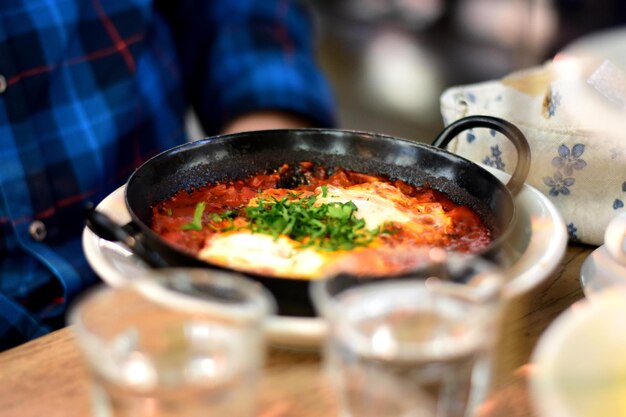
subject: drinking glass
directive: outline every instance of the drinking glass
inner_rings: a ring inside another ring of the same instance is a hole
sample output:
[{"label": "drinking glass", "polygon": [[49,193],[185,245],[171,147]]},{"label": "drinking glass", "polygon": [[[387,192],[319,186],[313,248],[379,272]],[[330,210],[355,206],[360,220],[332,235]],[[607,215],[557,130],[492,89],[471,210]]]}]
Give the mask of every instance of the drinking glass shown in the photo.
[{"label": "drinking glass", "polygon": [[439,417],[471,416],[489,389],[491,351],[495,340],[504,278],[496,266],[477,257],[435,249],[420,254],[422,267],[400,277],[375,279],[340,274],[311,284],[311,295],[318,311],[328,324],[328,333],[324,351],[326,367],[338,396],[341,416],[362,417],[370,416]]},{"label": "drinking glass", "polygon": [[235,274],[198,269],[172,269],[153,271],[149,277],[137,278],[120,287],[102,286],[90,292],[72,307],[68,318],[74,329],[77,341],[85,357],[91,377],[94,415],[116,417],[146,416],[163,417],[169,416],[184,417],[213,415],[235,417],[249,417],[255,414],[257,388],[265,356],[263,324],[267,316],[275,311],[275,301],[262,286]]}]

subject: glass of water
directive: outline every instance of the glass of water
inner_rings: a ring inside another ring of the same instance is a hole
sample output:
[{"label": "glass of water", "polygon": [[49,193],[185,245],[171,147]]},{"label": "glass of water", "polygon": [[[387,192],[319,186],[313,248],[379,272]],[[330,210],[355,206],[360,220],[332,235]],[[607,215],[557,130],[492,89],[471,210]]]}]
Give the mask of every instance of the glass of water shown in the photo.
[{"label": "glass of water", "polygon": [[318,312],[329,324],[324,354],[327,371],[338,395],[342,416],[361,417],[372,416],[435,417],[454,417],[471,416],[487,393],[489,386],[491,352],[495,339],[501,302],[503,278],[497,267],[477,257],[435,249],[419,255],[427,265],[400,277],[386,278],[366,278],[341,274],[311,284],[311,294]]},{"label": "glass of water", "polygon": [[257,388],[265,355],[263,324],[268,315],[275,311],[275,303],[270,294],[260,285],[238,275],[201,269],[163,269],[151,273],[149,277],[135,279],[120,287],[99,287],[77,302],[69,312],[69,321],[73,326],[77,341],[84,354],[92,378],[93,406],[94,415],[115,417],[148,416],[162,417],[171,416],[182,417],[216,415],[236,417],[250,417],[255,414]]}]

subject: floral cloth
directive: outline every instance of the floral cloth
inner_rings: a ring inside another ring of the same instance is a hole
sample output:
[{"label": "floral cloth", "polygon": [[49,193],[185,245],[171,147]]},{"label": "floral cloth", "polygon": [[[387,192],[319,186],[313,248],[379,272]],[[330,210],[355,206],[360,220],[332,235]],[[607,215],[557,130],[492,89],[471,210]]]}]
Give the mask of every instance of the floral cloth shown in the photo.
[{"label": "floral cloth", "polygon": [[[527,137],[531,150],[531,168],[526,182],[544,193],[560,211],[567,225],[570,240],[593,244],[602,244],[605,227],[614,216],[626,210],[626,76],[623,70],[609,61],[556,59],[546,65],[514,73],[500,80],[450,88],[441,95],[441,109],[445,124],[468,115],[482,114],[500,117],[517,125]],[[512,144],[499,133],[485,129],[465,131],[449,145],[448,149],[473,161],[511,173],[516,163],[516,153]]]}]

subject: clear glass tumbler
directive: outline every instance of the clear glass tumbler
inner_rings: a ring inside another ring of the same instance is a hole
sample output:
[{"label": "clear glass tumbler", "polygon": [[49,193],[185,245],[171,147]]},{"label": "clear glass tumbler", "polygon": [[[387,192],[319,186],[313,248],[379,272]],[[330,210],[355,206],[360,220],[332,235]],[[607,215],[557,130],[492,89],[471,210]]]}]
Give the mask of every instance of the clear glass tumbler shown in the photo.
[{"label": "clear glass tumbler", "polygon": [[339,274],[330,279],[314,282],[311,287],[311,295],[318,311],[329,325],[324,355],[327,370],[338,396],[342,416],[361,417],[371,416],[440,417],[471,416],[488,391],[492,350],[495,339],[502,296],[503,276],[493,264],[473,256],[446,252],[436,249],[426,253],[422,263],[427,265],[401,277],[376,279]]},{"label": "clear glass tumbler", "polygon": [[238,275],[200,269],[164,269],[150,273],[149,277],[133,279],[127,284],[116,288],[103,286],[90,292],[72,307],[68,316],[78,343],[84,354],[92,379],[94,415],[117,417],[145,416],[164,417],[217,416],[252,417],[255,413],[258,384],[265,356],[264,321],[275,309],[275,301],[262,286]]}]

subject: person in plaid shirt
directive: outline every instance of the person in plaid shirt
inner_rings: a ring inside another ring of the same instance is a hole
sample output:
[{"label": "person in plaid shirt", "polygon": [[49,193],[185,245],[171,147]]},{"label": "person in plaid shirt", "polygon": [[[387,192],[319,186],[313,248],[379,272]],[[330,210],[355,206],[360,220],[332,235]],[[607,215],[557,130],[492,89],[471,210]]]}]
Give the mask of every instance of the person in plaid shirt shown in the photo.
[{"label": "person in plaid shirt", "polygon": [[289,0],[156,0],[16,0],[0,2],[0,351],[63,327],[66,307],[78,293],[98,281],[83,255],[80,237],[84,225],[83,212],[86,202],[97,203],[122,184],[136,167],[156,153],[186,141],[184,118],[192,106],[208,135],[231,131],[307,125],[325,127],[334,126],[333,98],[327,81],[315,63],[311,16],[303,5]]}]

